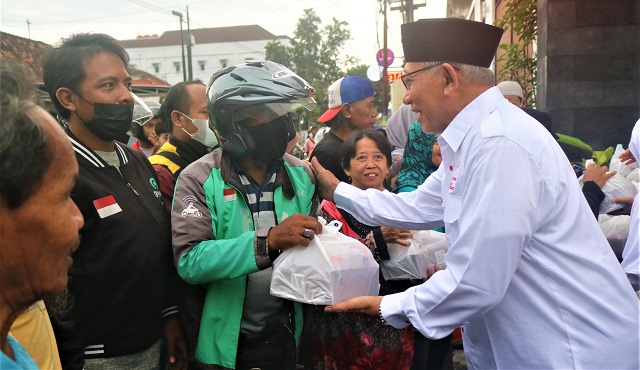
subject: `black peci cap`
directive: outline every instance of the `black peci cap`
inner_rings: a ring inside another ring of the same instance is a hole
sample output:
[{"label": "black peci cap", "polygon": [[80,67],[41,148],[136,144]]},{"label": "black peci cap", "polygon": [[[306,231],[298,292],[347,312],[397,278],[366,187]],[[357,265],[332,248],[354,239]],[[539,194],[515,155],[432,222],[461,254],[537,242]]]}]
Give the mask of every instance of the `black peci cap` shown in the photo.
[{"label": "black peci cap", "polygon": [[442,19],[423,19],[401,25],[401,31],[405,62],[416,62],[447,61],[484,67],[490,67],[503,33],[503,29],[480,22],[451,18]]}]

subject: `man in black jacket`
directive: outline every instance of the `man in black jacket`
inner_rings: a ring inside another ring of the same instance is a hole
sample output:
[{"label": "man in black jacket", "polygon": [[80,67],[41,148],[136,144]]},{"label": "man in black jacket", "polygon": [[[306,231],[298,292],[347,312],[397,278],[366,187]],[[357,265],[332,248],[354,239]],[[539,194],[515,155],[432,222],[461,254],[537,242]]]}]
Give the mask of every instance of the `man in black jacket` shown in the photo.
[{"label": "man in black jacket", "polygon": [[[177,278],[171,255],[168,215],[163,206],[155,172],[142,153],[114,141],[128,130],[132,121],[133,97],[130,88],[132,80],[127,71],[129,57],[111,36],[100,34],[77,34],[63,41],[62,45],[52,50],[44,64],[44,81],[49,94],[59,113],[69,123],[66,132],[72,144],[79,166],[79,177],[71,195],[86,220],[81,232],[81,250],[74,256],[75,264],[70,274],[69,292],[73,297],[73,307],[59,318],[72,327],[76,340],[84,350],[84,369],[150,369],[158,366],[163,327],[170,362],[178,369],[186,369],[186,348],[183,334],[177,319],[177,308],[174,285]],[[64,342],[62,348],[73,348]]]}]

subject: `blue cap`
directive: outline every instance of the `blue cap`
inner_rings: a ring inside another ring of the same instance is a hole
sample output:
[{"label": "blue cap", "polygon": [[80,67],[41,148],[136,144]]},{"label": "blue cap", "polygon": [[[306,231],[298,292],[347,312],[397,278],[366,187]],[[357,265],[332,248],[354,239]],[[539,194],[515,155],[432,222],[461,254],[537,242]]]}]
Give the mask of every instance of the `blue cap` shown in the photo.
[{"label": "blue cap", "polygon": [[371,81],[363,77],[345,75],[330,86],[328,90],[328,109],[318,120],[318,122],[326,122],[334,118],[340,110],[343,104],[348,103],[353,103],[375,95],[374,94],[373,86]]}]

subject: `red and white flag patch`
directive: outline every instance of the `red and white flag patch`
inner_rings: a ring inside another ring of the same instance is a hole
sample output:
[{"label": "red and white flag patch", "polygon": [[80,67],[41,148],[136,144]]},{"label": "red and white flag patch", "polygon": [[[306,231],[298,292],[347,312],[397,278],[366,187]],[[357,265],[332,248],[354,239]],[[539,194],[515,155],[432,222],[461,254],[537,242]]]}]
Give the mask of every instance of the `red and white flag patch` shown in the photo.
[{"label": "red and white flag patch", "polygon": [[223,200],[224,202],[229,201],[234,201],[236,198],[236,192],[235,188],[228,188],[223,190]]},{"label": "red and white flag patch", "polygon": [[93,201],[95,207],[100,217],[101,218],[105,218],[121,212],[122,210],[116,201],[112,194],[108,196],[104,197]]}]

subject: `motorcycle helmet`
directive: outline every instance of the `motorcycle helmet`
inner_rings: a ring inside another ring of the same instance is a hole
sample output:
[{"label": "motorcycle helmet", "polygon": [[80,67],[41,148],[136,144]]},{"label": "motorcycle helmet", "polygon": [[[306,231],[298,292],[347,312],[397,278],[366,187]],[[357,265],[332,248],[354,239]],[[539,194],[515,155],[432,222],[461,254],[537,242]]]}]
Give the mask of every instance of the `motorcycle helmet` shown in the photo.
[{"label": "motorcycle helmet", "polygon": [[[221,69],[210,78],[207,91],[207,101],[209,117],[223,149],[241,155],[248,150],[255,150],[255,141],[240,122],[248,118],[254,118],[264,123],[283,116],[289,116],[290,112],[298,108],[302,107],[310,111],[314,109],[317,105],[312,96],[315,90],[310,84],[287,68],[277,63],[268,61],[246,63]],[[296,137],[293,122],[289,119],[289,139]]]},{"label": "motorcycle helmet", "polygon": [[140,100],[140,102],[136,101],[136,103],[134,106],[134,115],[130,131],[133,136],[137,138],[142,140],[146,140],[143,130],[143,126],[150,120],[154,118],[159,116],[160,104],[157,102],[150,100]]}]

